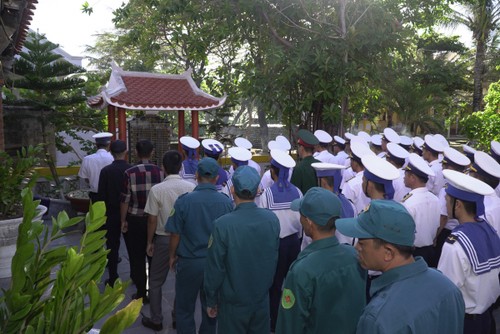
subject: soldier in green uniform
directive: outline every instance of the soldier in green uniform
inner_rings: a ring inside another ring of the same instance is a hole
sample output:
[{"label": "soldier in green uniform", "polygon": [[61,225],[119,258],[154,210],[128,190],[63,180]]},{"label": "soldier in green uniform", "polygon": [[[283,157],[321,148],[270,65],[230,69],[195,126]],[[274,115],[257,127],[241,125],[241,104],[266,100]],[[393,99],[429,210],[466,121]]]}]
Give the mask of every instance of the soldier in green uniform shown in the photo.
[{"label": "soldier in green uniform", "polygon": [[232,176],[232,192],[236,206],[234,211],[219,218],[214,223],[214,228],[208,246],[208,252],[204,280],[204,287],[207,303],[207,312],[210,317],[217,317],[217,330],[219,334],[269,333],[270,323],[269,300],[269,289],[272,284],[277,264],[278,256],[280,225],[277,216],[270,210],[257,207],[254,201],[260,181],[260,177],[254,168],[247,166],[239,166]]},{"label": "soldier in green uniform", "polygon": [[314,149],[315,145],[319,145],[319,141],[315,135],[308,130],[302,129],[298,131],[298,145],[297,152],[300,159],[293,171],[290,181],[304,194],[311,188],[317,186],[317,177],[314,169],[311,164],[319,161],[313,157]]},{"label": "soldier in green uniform", "polygon": [[335,235],[335,221],[341,217],[342,204],[337,195],[330,191],[319,187],[312,187],[303,198],[294,200],[291,208],[295,211],[299,211],[301,216],[300,220],[306,235],[311,237],[313,241],[300,253],[296,261],[292,264],[285,280],[277,322],[276,333],[284,334],[307,333],[315,334],[326,333],[355,333],[358,321],[366,302],[365,290],[367,273],[358,263],[355,249],[351,245],[340,244]]}]

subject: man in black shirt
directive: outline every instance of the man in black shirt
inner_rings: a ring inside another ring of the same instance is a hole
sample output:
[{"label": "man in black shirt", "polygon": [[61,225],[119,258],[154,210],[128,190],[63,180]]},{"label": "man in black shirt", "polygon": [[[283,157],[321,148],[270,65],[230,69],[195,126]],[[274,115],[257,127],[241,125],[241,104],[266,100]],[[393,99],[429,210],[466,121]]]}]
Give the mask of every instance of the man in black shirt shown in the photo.
[{"label": "man in black shirt", "polygon": [[98,201],[105,201],[107,220],[105,226],[107,232],[106,235],[107,240],[106,245],[110,251],[107,256],[108,260],[108,271],[109,277],[106,283],[113,285],[118,276],[117,268],[118,264],[121,231],[120,210],[120,195],[124,180],[124,172],[132,166],[125,160],[127,151],[126,142],[119,140],[111,142],[110,151],[113,156],[114,160],[110,165],[104,167],[100,172],[98,188]]}]

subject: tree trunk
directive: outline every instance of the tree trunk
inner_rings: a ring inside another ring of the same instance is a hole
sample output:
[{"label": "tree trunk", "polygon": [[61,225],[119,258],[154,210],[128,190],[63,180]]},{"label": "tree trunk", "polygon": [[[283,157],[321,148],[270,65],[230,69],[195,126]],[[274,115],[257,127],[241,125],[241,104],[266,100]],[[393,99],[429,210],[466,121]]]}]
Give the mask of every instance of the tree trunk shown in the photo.
[{"label": "tree trunk", "polygon": [[474,69],[474,88],[472,106],[473,112],[477,111],[482,110],[483,98],[483,80],[485,69],[485,65],[486,43],[484,39],[480,37],[476,41],[476,51]]},{"label": "tree trunk", "polygon": [[260,102],[257,102],[257,110],[259,129],[260,138],[261,142],[261,146],[263,149],[267,148],[267,144],[269,140],[269,134],[267,122],[266,117],[266,113],[263,106]]},{"label": "tree trunk", "polygon": [[[341,98],[341,108],[340,123],[338,127],[338,132],[339,136],[343,136],[345,130],[344,119],[348,112],[348,104],[349,102],[347,94]],[[347,34],[346,21],[345,17],[346,5],[346,0],[341,0],[340,3],[339,16],[341,33],[343,38],[345,39]],[[348,54],[346,50],[345,52],[343,61],[345,65],[345,68],[347,68],[348,58]],[[347,85],[345,74],[343,80],[343,85]]]}]

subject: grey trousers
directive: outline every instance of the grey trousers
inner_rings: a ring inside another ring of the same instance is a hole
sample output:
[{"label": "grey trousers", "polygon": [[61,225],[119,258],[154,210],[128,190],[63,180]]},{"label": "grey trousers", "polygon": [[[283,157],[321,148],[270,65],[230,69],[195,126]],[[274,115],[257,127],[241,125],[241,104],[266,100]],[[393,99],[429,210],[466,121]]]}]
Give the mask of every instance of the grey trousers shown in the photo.
[{"label": "grey trousers", "polygon": [[169,258],[168,254],[169,242],[170,237],[156,234],[154,240],[154,250],[149,273],[149,289],[150,311],[150,317],[153,322],[158,324],[163,322],[162,305],[162,287],[166,280],[169,269]]}]

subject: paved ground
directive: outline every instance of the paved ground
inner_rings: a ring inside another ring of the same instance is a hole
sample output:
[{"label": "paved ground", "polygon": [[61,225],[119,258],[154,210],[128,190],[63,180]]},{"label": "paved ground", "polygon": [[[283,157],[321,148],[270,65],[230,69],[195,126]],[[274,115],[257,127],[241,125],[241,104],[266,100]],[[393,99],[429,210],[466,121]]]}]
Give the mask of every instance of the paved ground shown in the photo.
[{"label": "paved ground", "polygon": [[[172,334],[177,332],[172,326],[171,312],[173,305],[173,298],[175,294],[174,286],[175,282],[175,274],[171,273],[170,272],[163,287],[163,302],[162,304],[164,317],[163,330],[157,333]],[[120,255],[122,259],[121,263],[119,265],[119,275],[122,280],[128,280],[130,271],[128,256],[123,239],[122,240],[120,250]],[[155,333],[154,331],[142,326],[141,321],[142,316],[140,314],[135,323],[124,332],[127,334],[140,334]],[[136,292],[134,285],[129,286],[124,300],[117,309],[118,310],[127,305],[131,300],[132,294]],[[61,243],[72,245],[78,244],[81,233],[76,233],[69,237],[61,239]],[[497,309],[495,313],[497,328],[496,334],[500,334],[500,309]],[[199,302],[196,309],[195,319],[198,327],[200,322],[201,316]],[[0,279],[0,288],[7,288],[10,282],[10,279]],[[106,319],[105,317],[95,325],[95,329],[90,333],[98,333],[98,331]],[[144,305],[141,312],[149,317],[149,305]],[[50,220],[46,219],[46,223],[50,223]],[[107,278],[106,273],[103,280]],[[103,287],[102,282],[100,287]]]}]

